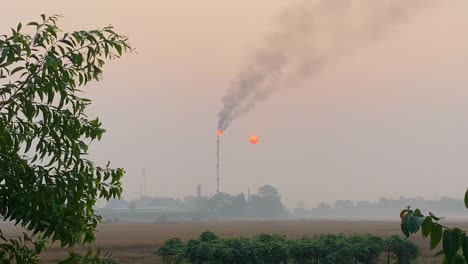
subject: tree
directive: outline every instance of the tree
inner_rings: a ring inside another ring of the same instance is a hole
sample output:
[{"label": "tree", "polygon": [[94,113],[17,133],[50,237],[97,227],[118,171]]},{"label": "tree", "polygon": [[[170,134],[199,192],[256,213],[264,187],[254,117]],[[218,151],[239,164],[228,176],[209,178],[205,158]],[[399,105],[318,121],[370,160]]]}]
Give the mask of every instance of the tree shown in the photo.
[{"label": "tree", "polygon": [[131,201],[128,205],[129,212],[131,213],[135,213],[137,208],[137,206],[136,201]]},{"label": "tree", "polygon": [[62,246],[93,242],[95,238],[95,229],[101,218],[93,208],[99,198],[121,198],[121,179],[124,174],[123,168],[113,169],[108,166],[100,167],[87,158],[89,144],[95,140],[100,140],[105,131],[98,118],[90,119],[85,113],[85,109],[92,101],[81,96],[79,87],[102,79],[102,70],[106,59],[119,58],[125,51],[133,51],[126,37],[116,34],[111,26],[96,30],[63,33],[57,26],[58,16],[47,17],[41,14],[41,22],[31,22],[24,27],[21,23],[8,35],[0,35],[0,216],[5,220],[12,220],[34,234],[41,234],[43,238],[61,242]]},{"label": "tree", "polygon": [[[402,210],[400,214],[401,220],[401,230],[408,238],[410,234],[417,233],[420,229],[423,237],[430,237],[430,248],[435,249],[442,241],[442,250],[435,255],[444,255],[444,263],[451,264],[468,264],[468,231],[457,228],[456,227],[452,228],[445,226],[440,223],[441,218],[430,212],[428,216],[424,216],[419,209],[412,210],[409,205],[406,209]],[[468,189],[467,189],[464,200],[466,209],[468,209]]]},{"label": "tree", "polygon": [[262,217],[283,217],[287,215],[286,209],[285,208],[281,201],[281,197],[278,190],[274,187],[270,185],[264,185],[258,189],[258,195],[252,195],[249,200],[250,210],[256,215]]},{"label": "tree", "polygon": [[263,198],[280,198],[278,189],[270,185],[264,185],[258,189],[258,195],[259,195]]}]

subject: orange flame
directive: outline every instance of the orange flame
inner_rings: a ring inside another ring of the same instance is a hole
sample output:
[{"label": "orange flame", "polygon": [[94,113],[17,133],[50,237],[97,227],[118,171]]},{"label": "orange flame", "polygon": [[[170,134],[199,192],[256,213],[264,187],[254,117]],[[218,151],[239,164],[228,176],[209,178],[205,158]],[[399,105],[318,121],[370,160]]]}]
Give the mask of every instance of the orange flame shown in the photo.
[{"label": "orange flame", "polygon": [[223,133],[224,132],[220,129],[217,130],[217,135],[218,137],[222,135]]}]

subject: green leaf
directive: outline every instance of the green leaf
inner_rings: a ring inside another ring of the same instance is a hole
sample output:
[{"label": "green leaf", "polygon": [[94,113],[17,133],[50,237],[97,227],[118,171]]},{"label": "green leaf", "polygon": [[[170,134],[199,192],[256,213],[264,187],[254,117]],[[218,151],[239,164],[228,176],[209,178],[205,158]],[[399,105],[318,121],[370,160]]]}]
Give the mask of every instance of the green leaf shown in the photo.
[{"label": "green leaf", "polygon": [[26,25],[29,26],[34,26],[38,27],[39,25],[39,23],[35,22],[30,22]]},{"label": "green leaf", "polygon": [[60,40],[60,41],[66,44],[71,47],[74,47],[74,44],[68,40],[64,39]]},{"label": "green leaf", "polygon": [[423,216],[420,210],[421,209],[416,209],[413,214],[414,216],[421,217]]},{"label": "green leaf", "polygon": [[11,75],[15,74],[17,72],[25,69],[25,67],[18,67],[14,69],[13,69],[10,74]]},{"label": "green leaf", "polygon": [[115,44],[115,48],[117,51],[120,57],[122,54],[122,48],[119,44]]},{"label": "green leaf", "polygon": [[445,230],[443,233],[443,250],[444,250],[447,261],[449,264],[454,263],[455,258],[461,246],[462,233],[460,229],[454,228],[456,229],[449,230]]},{"label": "green leaf", "polygon": [[421,225],[422,236],[425,238],[431,233],[433,227],[432,218],[429,216],[425,218],[425,219]]},{"label": "green leaf", "polygon": [[408,221],[408,219],[410,215],[408,212],[408,214],[404,214],[406,215],[402,218],[401,225],[401,229],[403,233],[404,233],[406,237],[409,237],[410,235]]},{"label": "green leaf", "polygon": [[[424,217],[419,216],[412,214],[414,215],[410,215],[408,219],[408,229],[410,233],[417,233],[419,230],[421,226],[421,225],[425,219]],[[421,213],[417,214],[420,215],[420,214]],[[416,211],[415,212],[416,214]]]},{"label": "green leaf", "polygon": [[432,230],[430,234],[430,246],[431,250],[436,248],[439,243],[440,243],[442,236],[442,226],[438,225],[439,224],[434,224],[432,228]]}]

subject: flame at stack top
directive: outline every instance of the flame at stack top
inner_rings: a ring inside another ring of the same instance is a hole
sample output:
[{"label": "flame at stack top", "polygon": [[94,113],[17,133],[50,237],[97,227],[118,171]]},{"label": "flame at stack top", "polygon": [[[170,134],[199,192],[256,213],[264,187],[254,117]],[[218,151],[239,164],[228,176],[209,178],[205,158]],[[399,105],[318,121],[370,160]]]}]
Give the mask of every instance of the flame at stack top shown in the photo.
[{"label": "flame at stack top", "polygon": [[217,131],[217,136],[219,137],[223,134],[223,130],[219,129]]}]

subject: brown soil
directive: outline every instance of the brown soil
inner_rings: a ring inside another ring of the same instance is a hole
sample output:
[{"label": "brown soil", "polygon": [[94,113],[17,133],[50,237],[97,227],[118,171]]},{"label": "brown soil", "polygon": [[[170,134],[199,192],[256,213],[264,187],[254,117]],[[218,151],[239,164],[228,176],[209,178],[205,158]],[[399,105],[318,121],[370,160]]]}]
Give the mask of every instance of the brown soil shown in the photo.
[{"label": "brown soil", "polygon": [[[290,238],[299,238],[305,235],[313,235],[325,233],[341,233],[345,234],[368,233],[385,236],[396,234],[401,235],[398,222],[360,221],[352,221],[300,220],[268,221],[216,221],[182,222],[161,224],[151,223],[115,223],[101,224],[97,236],[95,246],[100,247],[102,252],[109,251],[123,263],[148,264],[161,263],[154,253],[157,248],[168,238],[179,237],[185,240],[196,237],[202,232],[208,230],[215,232],[218,236],[225,237],[252,236],[261,233],[275,233],[282,234]],[[428,246],[429,241],[418,234],[411,238],[422,250],[423,254],[418,263],[442,263],[431,256],[437,251],[429,251]],[[66,250],[55,246],[51,246],[42,254],[43,263],[56,263],[67,254]],[[10,229],[2,226],[3,231],[9,236],[16,234],[20,230]],[[468,229],[468,223],[455,223],[453,224]]]}]

